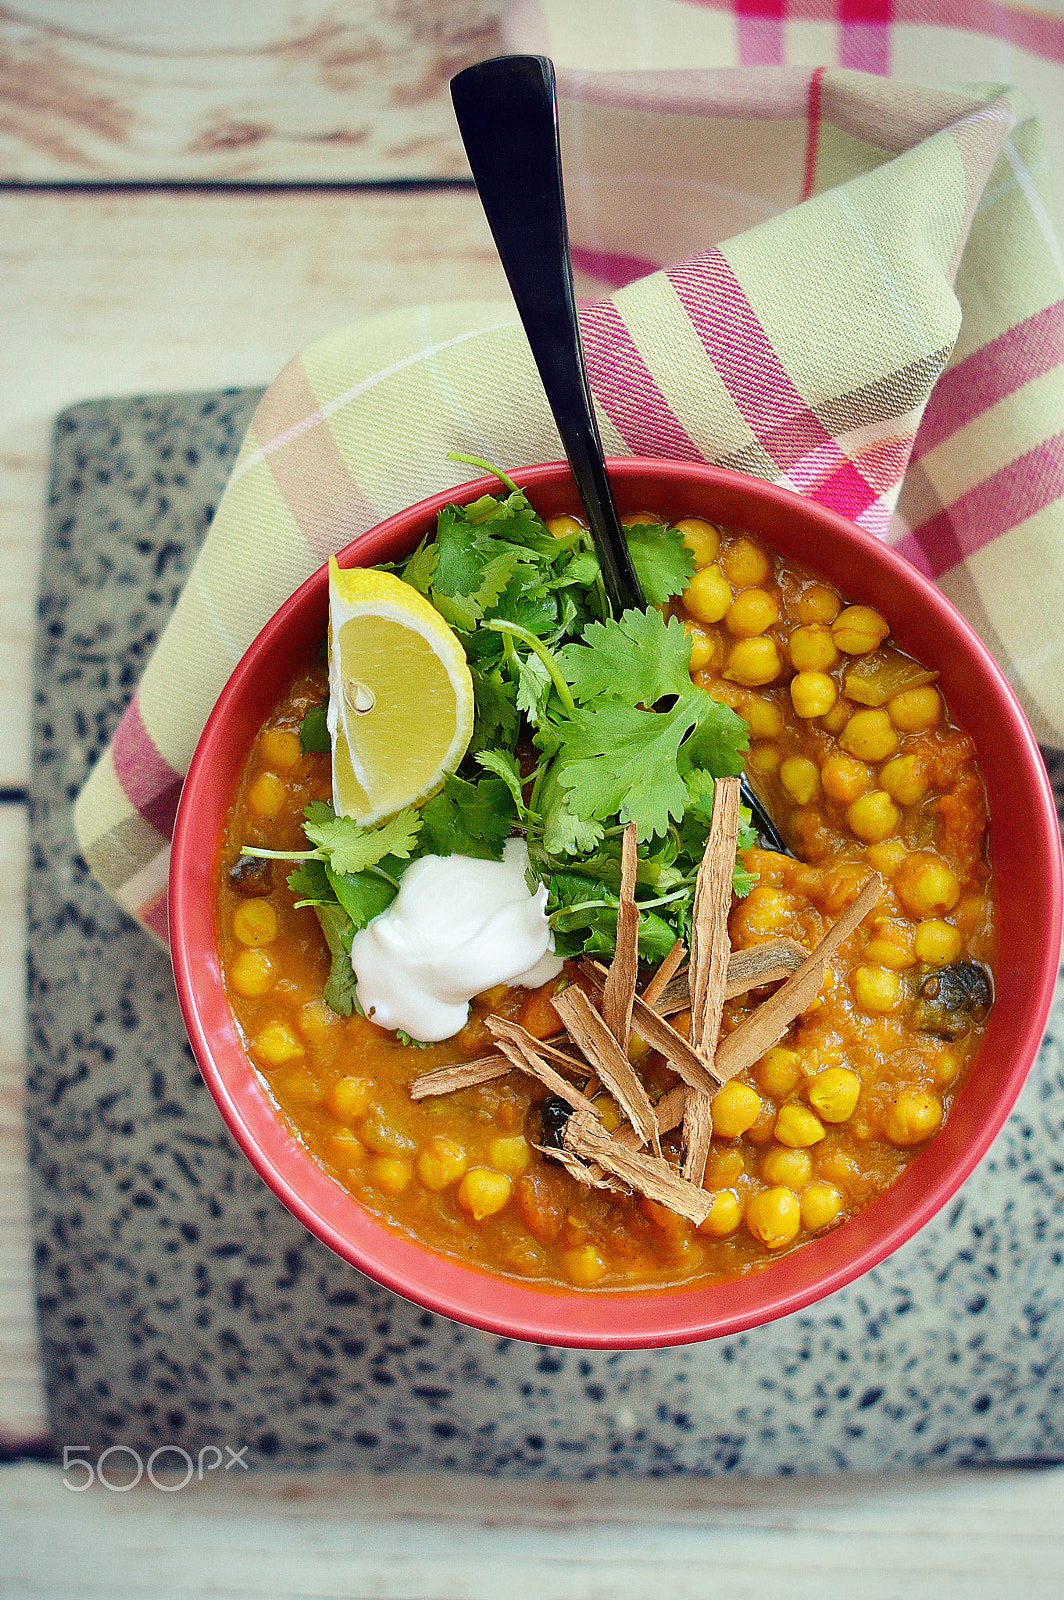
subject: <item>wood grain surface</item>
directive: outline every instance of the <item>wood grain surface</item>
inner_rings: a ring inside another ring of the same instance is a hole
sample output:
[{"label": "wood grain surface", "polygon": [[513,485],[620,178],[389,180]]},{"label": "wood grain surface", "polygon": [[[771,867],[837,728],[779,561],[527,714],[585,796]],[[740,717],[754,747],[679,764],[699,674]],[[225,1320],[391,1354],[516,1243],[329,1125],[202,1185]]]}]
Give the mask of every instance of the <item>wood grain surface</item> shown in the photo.
[{"label": "wood grain surface", "polygon": [[0,6],[0,180],[24,182],[117,181],[181,181],[324,182],[467,176],[468,172],[446,90],[452,73],[501,49],[498,22],[505,0],[201,0],[12,0]]},{"label": "wood grain surface", "polygon": [[[0,790],[19,795],[29,778],[32,641],[51,434],[55,414],[74,401],[102,395],[264,384],[305,344],[344,323],[383,309],[431,300],[505,298],[509,294],[475,195],[471,191],[176,193],[172,192],[52,193],[0,193],[0,705],[4,707],[0,743]],[[32,1440],[45,1428],[35,1328],[23,1126],[25,943],[24,920],[25,810],[17,800],[0,805],[0,1217],[0,1443]]]},{"label": "wood grain surface", "polygon": [[[587,1484],[425,1476],[304,1473],[210,1476],[172,1493],[152,1488],[145,1479],[126,1493],[112,1469],[113,1490],[69,1491],[56,1467],[23,1466],[0,1471],[0,1576],[19,1597],[167,1600],[210,1594],[218,1600],[367,1596],[418,1600],[649,1600],[895,1600],[1058,1600],[1064,1586],[1064,1470],[1019,1474],[993,1472],[887,1479],[736,1481],[678,1479]],[[174,1462],[170,1482],[184,1476],[183,1463]]]}]

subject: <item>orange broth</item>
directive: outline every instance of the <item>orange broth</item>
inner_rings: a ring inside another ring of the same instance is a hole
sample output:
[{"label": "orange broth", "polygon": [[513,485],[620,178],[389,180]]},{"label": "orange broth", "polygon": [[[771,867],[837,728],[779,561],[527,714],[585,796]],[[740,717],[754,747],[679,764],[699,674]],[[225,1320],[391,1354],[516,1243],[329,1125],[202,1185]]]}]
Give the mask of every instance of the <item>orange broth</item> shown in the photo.
[{"label": "orange broth", "polygon": [[[749,536],[691,519],[681,525],[700,568],[675,610],[692,633],[692,678],[750,722],[750,776],[800,861],[757,847],[743,856],[758,882],[730,913],[733,949],[788,935],[811,949],[875,868],[888,883],[881,901],[833,957],[819,999],[753,1067],[722,1088],[714,1101],[714,1134],[704,1181],[714,1207],[699,1229],[649,1199],[585,1188],[541,1150],[543,1086],[515,1071],[478,1087],[414,1102],[408,1086],[425,1072],[490,1052],[487,1014],[516,1018],[539,1038],[558,1031],[549,995],[576,976],[576,966],[538,992],[500,987],[474,999],[468,1024],[450,1040],[425,1047],[402,1043],[364,1017],[337,1017],[321,998],[331,961],[313,909],[295,909],[284,861],[249,867],[243,846],[303,849],[302,807],[330,794],[330,756],[300,752],[301,717],[328,691],[323,665],[302,667],[249,751],[221,839],[216,872],[216,926],[230,1003],[252,1062],[290,1129],[332,1176],[380,1218],[435,1249],[488,1270],[550,1286],[633,1290],[739,1277],[852,1216],[896,1179],[945,1118],[985,1031],[986,1008],[929,1022],[926,997],[955,963],[993,964],[994,925],[984,789],[969,737],[954,724],[937,688],[884,636],[888,621],[866,607],[849,608],[835,590]],[[634,1042],[633,1057],[653,1100],[678,1081],[660,1056]],[[770,991],[762,989],[727,1002],[722,1030],[727,1034]],[[904,687],[875,704],[892,679],[867,672],[886,663]],[[677,1133],[663,1139],[664,1154],[678,1154]]]}]

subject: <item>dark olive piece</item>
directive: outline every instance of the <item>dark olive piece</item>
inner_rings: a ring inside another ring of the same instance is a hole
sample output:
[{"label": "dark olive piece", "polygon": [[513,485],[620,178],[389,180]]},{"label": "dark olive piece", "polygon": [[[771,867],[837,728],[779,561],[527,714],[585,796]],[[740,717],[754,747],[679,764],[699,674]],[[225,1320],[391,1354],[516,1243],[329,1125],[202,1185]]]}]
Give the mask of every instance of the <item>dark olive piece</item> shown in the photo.
[{"label": "dark olive piece", "polygon": [[539,1102],[537,1106],[542,1130],[542,1144],[548,1148],[561,1149],[565,1126],[571,1113],[571,1106],[558,1096],[549,1096]]},{"label": "dark olive piece", "polygon": [[269,894],[273,887],[273,862],[267,859],[241,854],[229,869],[229,884],[235,892],[246,897],[260,897]]},{"label": "dark olive piece", "polygon": [[912,1018],[914,1026],[921,1030],[951,1038],[959,1037],[974,1023],[980,1023],[985,1019],[993,1003],[993,988],[990,973],[982,964],[975,962],[958,962],[929,972],[918,980]]}]

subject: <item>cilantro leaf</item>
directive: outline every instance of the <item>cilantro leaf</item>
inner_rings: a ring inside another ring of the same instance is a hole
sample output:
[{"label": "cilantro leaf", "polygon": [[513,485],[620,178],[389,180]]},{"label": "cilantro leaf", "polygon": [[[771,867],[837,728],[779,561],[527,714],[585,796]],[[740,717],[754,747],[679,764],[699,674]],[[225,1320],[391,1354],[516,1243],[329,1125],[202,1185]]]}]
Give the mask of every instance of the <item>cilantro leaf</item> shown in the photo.
[{"label": "cilantro leaf", "polygon": [[517,761],[512,755],[496,750],[483,750],[477,754],[477,762],[487,770],[494,773],[505,782],[512,796],[519,815],[524,811],[523,782]]},{"label": "cilantro leaf", "polygon": [[398,893],[395,882],[377,872],[341,873],[326,867],[327,880],[338,902],[351,921],[353,934],[386,909]]},{"label": "cilantro leaf", "polygon": [[524,714],[533,727],[538,727],[543,718],[552,687],[552,681],[548,667],[533,651],[524,657],[515,649],[510,656],[510,664],[517,680],[515,700],[518,711]]},{"label": "cilantro leaf", "polygon": [[645,612],[630,609],[618,619],[590,623],[583,631],[581,642],[568,645],[556,654],[576,701],[586,703],[607,699],[622,700],[633,706],[651,706],[666,695],[687,693],[691,688],[689,672],[691,641],[678,617],[667,620],[653,607]]},{"label": "cilantro leaf", "polygon": [[312,903],[328,903],[335,898],[327,878],[325,864],[321,860],[312,858],[303,862],[288,875],[287,882],[289,888],[300,900]]},{"label": "cilantro leaf", "polygon": [[423,843],[429,852],[441,855],[463,854],[483,859],[499,860],[517,817],[513,795],[503,778],[488,776],[474,782],[455,774],[448,774],[440,790],[422,807]]},{"label": "cilantro leaf", "polygon": [[328,753],[331,748],[331,740],[327,724],[327,701],[312,706],[307,710],[300,724],[299,733],[300,746],[303,754],[312,753]]},{"label": "cilantro leaf", "polygon": [[357,873],[391,855],[404,859],[411,857],[421,825],[421,815],[412,808],[406,808],[376,827],[362,827],[349,817],[337,817],[330,802],[311,802],[305,809],[304,831],[309,841],[327,854],[331,868],[339,874]]},{"label": "cilantro leaf", "polygon": [[426,538],[405,564],[402,574],[404,580],[424,595],[428,595],[438,561],[439,551],[436,543]]},{"label": "cilantro leaf", "polygon": [[662,604],[671,597],[682,592],[695,570],[695,554],[684,542],[682,534],[676,528],[658,523],[629,526],[625,531],[635,568],[648,603],[653,606]]},{"label": "cilantro leaf", "polygon": [[475,713],[473,734],[468,751],[471,756],[489,747],[510,752],[515,745],[520,728],[520,714],[513,685],[506,679],[500,666],[489,669],[470,661],[469,665],[474,688]]},{"label": "cilantro leaf", "polygon": [[670,712],[645,711],[617,700],[604,700],[595,709],[581,708],[562,726],[563,742],[559,755],[559,781],[565,791],[569,808],[582,817],[604,821],[618,815],[622,823],[636,820],[640,842],[665,832],[671,820],[678,821],[683,815],[688,795],[677,769],[678,750],[697,720],[686,697],[681,698]]},{"label": "cilantro leaf", "polygon": [[332,967],[324,988],[323,997],[331,1009],[339,1015],[349,1016],[357,1003],[355,995],[356,979],[351,965],[350,954],[351,942],[355,929],[347,914],[339,904],[334,903],[315,907],[315,909],[332,957]]}]

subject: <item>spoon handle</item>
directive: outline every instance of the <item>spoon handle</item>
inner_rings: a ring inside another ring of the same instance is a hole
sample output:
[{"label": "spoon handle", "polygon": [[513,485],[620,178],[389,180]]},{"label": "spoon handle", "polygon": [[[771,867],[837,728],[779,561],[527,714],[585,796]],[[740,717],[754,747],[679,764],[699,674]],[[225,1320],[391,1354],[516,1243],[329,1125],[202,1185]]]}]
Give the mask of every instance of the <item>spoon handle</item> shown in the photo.
[{"label": "spoon handle", "polygon": [[476,186],[583,504],[600,560],[606,592],[615,614],[646,605],[609,486],[581,348],[566,223],[558,132],[556,89],[552,62],[542,56],[505,56],[474,64],[451,79],[452,102]]}]

